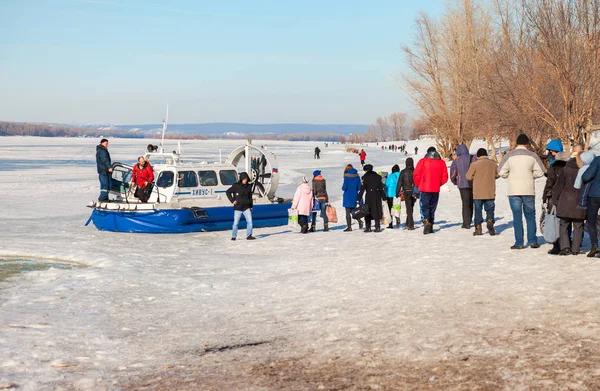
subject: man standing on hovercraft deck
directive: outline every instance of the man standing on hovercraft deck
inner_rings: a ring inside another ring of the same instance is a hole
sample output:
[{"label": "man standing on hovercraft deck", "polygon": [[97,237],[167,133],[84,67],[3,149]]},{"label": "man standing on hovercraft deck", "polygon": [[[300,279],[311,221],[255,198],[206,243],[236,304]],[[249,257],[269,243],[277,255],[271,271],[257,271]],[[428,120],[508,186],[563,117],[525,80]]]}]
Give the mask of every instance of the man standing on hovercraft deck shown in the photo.
[{"label": "man standing on hovercraft deck", "polygon": [[242,215],[244,215],[247,226],[247,240],[253,240],[256,238],[252,236],[252,210],[253,204],[252,191],[252,184],[249,183],[249,175],[245,172],[241,172],[239,181],[233,184],[226,192],[228,199],[233,203],[234,209],[234,220],[232,230],[232,241],[236,240],[238,228],[238,225]]},{"label": "man standing on hovercraft deck", "polygon": [[98,200],[104,202],[109,201],[108,196],[110,190],[110,186],[111,174],[113,170],[110,155],[108,151],[108,140],[104,138],[96,148],[96,155],[97,171],[99,175],[100,189],[101,191]]}]

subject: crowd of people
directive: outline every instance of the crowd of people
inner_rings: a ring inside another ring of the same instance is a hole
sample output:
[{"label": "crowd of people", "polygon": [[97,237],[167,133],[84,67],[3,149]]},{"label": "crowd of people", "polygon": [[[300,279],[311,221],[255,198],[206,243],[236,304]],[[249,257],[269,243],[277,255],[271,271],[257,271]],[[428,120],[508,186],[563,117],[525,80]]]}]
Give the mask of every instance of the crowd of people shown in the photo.
[{"label": "crowd of people", "polygon": [[[372,165],[366,163],[366,153],[362,149],[359,157],[364,170],[363,178],[351,164],[345,166],[344,175],[342,204],[345,210],[346,226],[345,232],[352,231],[353,220],[357,220],[360,229],[364,228],[364,232],[380,232],[382,218],[400,199],[404,204],[406,214],[405,229],[415,230],[414,208],[418,201],[423,230],[426,235],[434,233],[435,216],[439,200],[441,187],[449,181],[459,189],[462,208],[462,229],[473,229],[473,236],[485,235],[484,224],[488,234],[492,236],[496,235],[495,220],[496,183],[498,178],[506,179],[509,204],[512,211],[515,241],[511,249],[538,248],[535,196],[535,179],[548,176],[543,193],[544,213],[555,215],[560,221],[559,237],[554,243],[548,254],[557,255],[581,254],[584,227],[587,226],[591,242],[590,257],[600,256],[597,224],[600,207],[600,157],[596,158],[592,151],[585,151],[579,146],[573,147],[570,153],[565,151],[560,140],[552,140],[547,144],[549,167],[545,166],[540,157],[529,149],[530,139],[522,133],[516,140],[516,148],[504,155],[500,164],[489,158],[487,150],[481,147],[473,157],[464,143],[456,148],[456,157],[448,170],[446,163],[434,147],[429,148],[424,158],[420,159],[415,167],[413,158],[406,158],[404,170],[395,164],[386,178],[375,172]],[[318,170],[310,187],[308,179],[304,178],[294,197],[292,208],[298,209],[303,233],[315,231],[316,210],[320,212],[326,222],[324,209],[329,205],[325,182]],[[400,228],[402,223],[396,215],[389,220],[387,228]],[[318,192],[321,197],[318,205],[312,196]],[[310,230],[308,226],[308,216],[312,213],[313,218]],[[370,228],[374,222],[374,231]]]},{"label": "crowd of people", "polygon": [[[473,236],[484,235],[483,223],[489,235],[496,235],[495,216],[496,179],[506,179],[508,200],[512,212],[515,242],[511,249],[538,248],[535,196],[535,179],[547,176],[542,196],[544,212],[559,219],[559,234],[548,254],[564,256],[581,254],[584,231],[586,227],[592,244],[587,257],[600,256],[597,225],[600,206],[600,159],[590,150],[586,151],[580,146],[574,146],[570,152],[565,151],[561,140],[551,140],[547,146],[549,166],[547,168],[538,155],[529,149],[530,139],[523,133],[516,138],[516,148],[504,155],[500,164],[488,157],[488,151],[481,147],[473,157],[465,144],[457,146],[456,156],[449,169],[435,147],[430,147],[425,156],[414,165],[414,158],[407,158],[403,170],[396,164],[385,178],[366,162],[366,152],[362,149],[358,155],[365,174],[361,175],[350,163],[343,169],[342,204],[345,210],[346,232],[351,232],[354,219],[365,232],[381,232],[381,221],[388,215],[387,228],[401,228],[400,216],[390,212],[403,201],[406,212],[405,229],[415,230],[414,208],[418,201],[424,235],[435,233],[435,216],[440,196],[440,190],[449,180],[459,189],[462,209],[462,229],[474,229]],[[292,209],[298,211],[298,221],[302,233],[315,232],[318,215],[322,216],[325,232],[330,231],[327,210],[330,205],[327,183],[320,170],[314,170],[312,179],[303,178],[294,195]],[[236,240],[238,223],[243,215],[247,222],[247,239],[252,240],[252,188],[247,173],[241,173],[239,180],[226,193],[235,209],[232,240]],[[101,191],[98,200],[107,202],[112,168],[107,139],[103,139],[96,149],[96,159]],[[152,184],[154,176],[151,164],[141,156],[133,169],[131,185],[136,185],[136,197],[146,203],[149,195],[145,190]]]}]

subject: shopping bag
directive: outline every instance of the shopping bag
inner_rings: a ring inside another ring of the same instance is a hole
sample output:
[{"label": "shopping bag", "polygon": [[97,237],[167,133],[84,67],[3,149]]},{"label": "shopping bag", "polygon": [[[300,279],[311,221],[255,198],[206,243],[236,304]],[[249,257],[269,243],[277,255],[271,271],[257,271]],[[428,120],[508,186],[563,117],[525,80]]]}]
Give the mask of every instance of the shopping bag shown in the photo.
[{"label": "shopping bag", "polygon": [[395,197],[393,201],[393,204],[391,212],[391,216],[396,218],[400,218],[401,214],[401,199],[397,197]]},{"label": "shopping bag", "polygon": [[382,206],[383,218],[382,216],[381,222],[385,225],[389,225],[392,221],[392,220],[389,208],[386,201],[382,201]]},{"label": "shopping bag", "polygon": [[288,209],[288,227],[294,229],[298,227],[298,210],[292,209]]},{"label": "shopping bag", "polygon": [[314,198],[313,201],[313,206],[312,211],[320,211],[320,204],[318,199]]},{"label": "shopping bag", "polygon": [[335,208],[333,206],[329,205],[326,208],[326,215],[329,223],[337,223],[338,221],[337,212]]},{"label": "shopping bag", "polygon": [[544,238],[548,243],[552,243],[556,241],[559,237],[559,231],[560,221],[556,214],[556,208],[554,205],[552,209],[545,217],[544,232]]}]

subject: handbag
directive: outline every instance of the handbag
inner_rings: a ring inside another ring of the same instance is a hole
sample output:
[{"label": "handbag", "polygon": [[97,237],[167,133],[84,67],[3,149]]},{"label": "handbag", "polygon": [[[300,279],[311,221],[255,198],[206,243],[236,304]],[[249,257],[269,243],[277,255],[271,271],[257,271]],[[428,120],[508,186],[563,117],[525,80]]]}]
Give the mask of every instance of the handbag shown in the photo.
[{"label": "handbag", "polygon": [[299,216],[298,210],[294,209],[288,209],[288,227],[294,229],[298,227],[298,214]]},{"label": "handbag", "polygon": [[370,210],[367,204],[363,204],[356,208],[355,210],[352,217],[358,220],[370,215]]},{"label": "handbag", "polygon": [[329,223],[337,223],[338,221],[337,212],[335,208],[333,206],[329,205],[326,208],[326,215]]},{"label": "handbag", "polygon": [[544,239],[549,243],[553,243],[559,238],[560,220],[556,215],[556,206],[553,206],[551,211],[545,216],[544,233]]},{"label": "handbag", "polygon": [[404,202],[405,200],[405,196],[404,191],[401,191],[400,194],[400,201]]},{"label": "handbag", "polygon": [[420,197],[420,192],[417,186],[415,185],[413,188],[413,195],[412,195],[415,199],[419,199]]}]

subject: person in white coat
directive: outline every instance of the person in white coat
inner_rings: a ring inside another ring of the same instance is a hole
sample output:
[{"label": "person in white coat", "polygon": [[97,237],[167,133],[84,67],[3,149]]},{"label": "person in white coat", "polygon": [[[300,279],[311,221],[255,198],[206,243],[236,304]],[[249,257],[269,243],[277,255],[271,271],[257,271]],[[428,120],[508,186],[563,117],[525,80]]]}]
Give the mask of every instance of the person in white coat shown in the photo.
[{"label": "person in white coat", "polygon": [[498,173],[500,177],[508,180],[508,193],[509,203],[513,214],[515,243],[510,249],[524,249],[524,237],[523,214],[525,218],[527,226],[527,240],[531,248],[539,248],[540,246],[537,241],[537,237],[535,201],[535,187],[534,183],[536,179],[544,176],[546,170],[539,156],[526,148],[530,143],[529,138],[524,134],[517,136],[517,147],[503,158],[498,168]]},{"label": "person in white coat", "polygon": [[301,228],[301,233],[306,233],[309,231],[308,224],[308,218],[312,211],[313,207],[314,200],[312,188],[308,183],[308,179],[304,176],[303,179],[296,191],[294,196],[291,209],[298,211],[298,222]]}]

